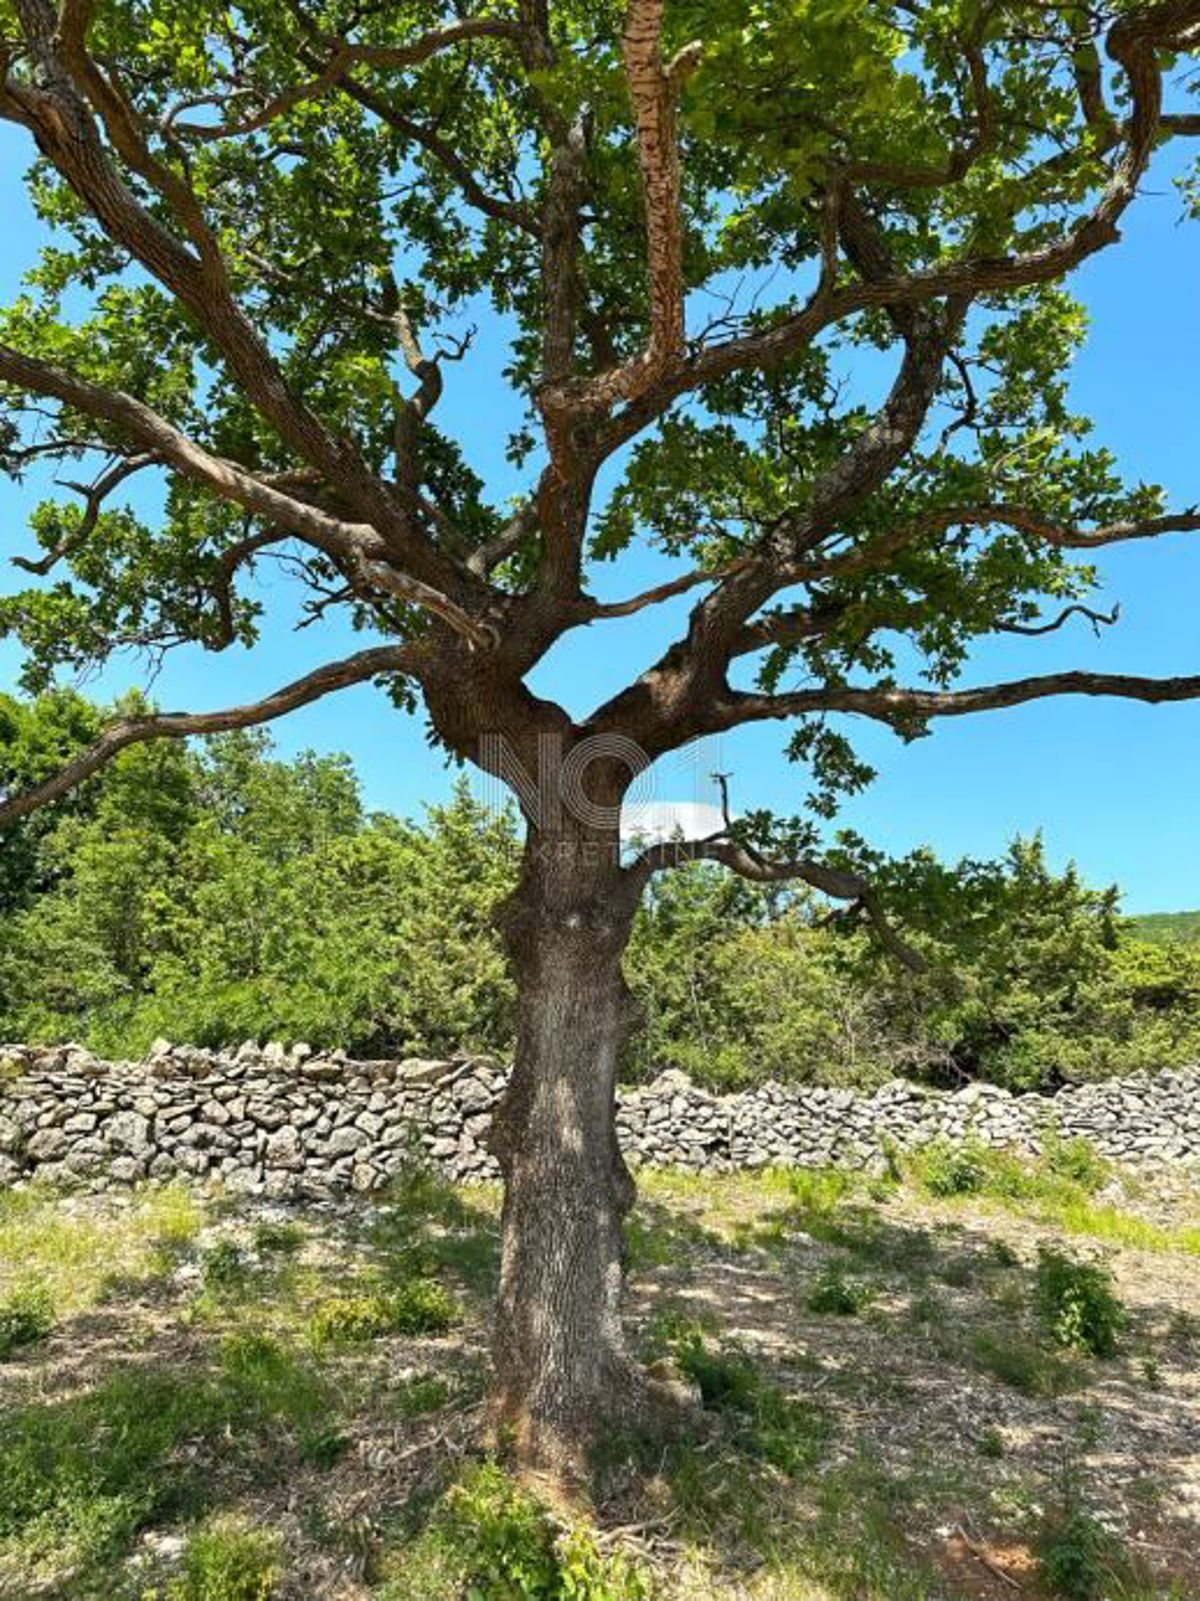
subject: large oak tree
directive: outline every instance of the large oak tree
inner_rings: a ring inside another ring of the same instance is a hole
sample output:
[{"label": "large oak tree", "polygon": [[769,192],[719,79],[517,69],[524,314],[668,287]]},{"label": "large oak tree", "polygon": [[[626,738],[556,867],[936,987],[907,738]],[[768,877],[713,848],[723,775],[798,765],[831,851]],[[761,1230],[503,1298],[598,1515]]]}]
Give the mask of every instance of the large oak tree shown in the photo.
[{"label": "large oak tree", "polygon": [[[1088,603],[1088,551],[1200,526],[1200,512],[1170,509],[1152,486],[1127,485],[1068,405],[1064,374],[1083,327],[1062,280],[1115,243],[1158,147],[1200,131],[1186,104],[1186,56],[1200,45],[1200,0],[675,0],[491,0],[462,15],[416,0],[0,0],[0,115],[29,135],[29,195],[52,235],[19,300],[0,315],[0,449],[10,474],[55,472],[68,490],[33,513],[38,549],[12,557],[33,582],[0,602],[0,625],[27,646],[27,688],[130,648],[248,648],[270,622],[254,571],[272,561],[301,586],[304,624],[347,613],[373,640],[248,706],[124,717],[49,780],[0,801],[0,827],[58,800],[130,743],[261,724],[347,685],[377,681],[402,710],[419,704],[446,750],[516,777],[557,765],[582,783],[570,805],[520,782],[529,843],[503,928],[521,992],[517,1062],[494,1136],[507,1183],[495,1342],[497,1414],[529,1464],[570,1465],[594,1430],[652,1399],[621,1343],[621,1224],[633,1192],[612,1131],[615,1061],[635,1017],[620,966],[639,894],[655,872],[703,856],[762,880],[791,874],[850,904],[902,958],[908,953],[854,863],[818,852],[812,817],[779,830],[757,814],[704,840],[621,855],[617,815],[634,768],[698,737],[769,719],[793,724],[790,752],[813,770],[815,818],[866,775],[845,731],[863,717],[914,738],[932,721],[1069,693],[1168,701],[1200,696],[1200,676],[1159,680],[1076,671],[953,688],[975,640],[1111,621]],[[690,595],[687,625],[656,662],[582,720],[530,690],[527,675],[565,634]],[[502,510],[437,423],[444,386],[473,383],[472,318],[509,340],[510,455],[529,480],[526,496]],[[594,567],[638,542],[675,557],[677,577],[615,603],[594,598]],[[886,395],[872,407],[861,375],[887,369]]]}]

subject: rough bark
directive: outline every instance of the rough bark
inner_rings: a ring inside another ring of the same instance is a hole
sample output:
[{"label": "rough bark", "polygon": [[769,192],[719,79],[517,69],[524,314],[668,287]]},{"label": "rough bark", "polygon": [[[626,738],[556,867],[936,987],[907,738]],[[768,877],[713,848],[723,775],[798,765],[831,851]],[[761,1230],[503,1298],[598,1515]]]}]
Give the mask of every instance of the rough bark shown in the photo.
[{"label": "rough bark", "polygon": [[496,1119],[492,1143],[504,1174],[502,1274],[494,1337],[496,1429],[522,1467],[569,1481],[579,1478],[597,1427],[618,1420],[647,1401],[648,1387],[624,1348],[620,1315],[623,1269],[623,1220],[634,1200],[634,1186],[617,1144],[614,1123],[616,1070],[620,1047],[638,1021],[638,1010],[620,971],[636,900],[618,865],[616,837],[549,839],[531,831],[518,888],[502,912],[501,925],[519,987],[518,1041],[513,1075]]}]

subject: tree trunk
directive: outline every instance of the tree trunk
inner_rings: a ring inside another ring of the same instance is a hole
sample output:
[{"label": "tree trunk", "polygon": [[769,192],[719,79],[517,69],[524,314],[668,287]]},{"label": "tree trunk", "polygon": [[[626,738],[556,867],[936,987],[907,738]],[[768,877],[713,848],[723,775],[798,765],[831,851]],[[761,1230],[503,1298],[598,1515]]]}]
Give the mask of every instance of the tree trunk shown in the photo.
[{"label": "tree trunk", "polygon": [[495,1121],[492,1142],[506,1181],[502,1226],[502,1271],[494,1341],[496,1378],[495,1419],[499,1433],[524,1468],[577,1480],[599,1423],[618,1421],[645,1398],[646,1384],[624,1349],[620,1319],[624,1219],[634,1200],[634,1186],[617,1144],[614,1121],[617,1056],[639,1015],[620,968],[636,904],[620,872],[616,841],[557,839],[543,845],[531,834],[518,888],[501,913],[501,927],[518,980],[518,1035],[514,1072]]}]

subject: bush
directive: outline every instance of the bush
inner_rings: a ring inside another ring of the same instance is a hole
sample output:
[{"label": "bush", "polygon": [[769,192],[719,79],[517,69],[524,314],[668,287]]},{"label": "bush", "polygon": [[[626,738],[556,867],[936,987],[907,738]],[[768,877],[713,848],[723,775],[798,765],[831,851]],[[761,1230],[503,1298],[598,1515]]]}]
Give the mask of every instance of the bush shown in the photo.
[{"label": "bush", "polygon": [[413,1335],[445,1333],[457,1325],[461,1318],[460,1309],[449,1291],[437,1281],[424,1278],[413,1278],[388,1297],[392,1330],[398,1333]]},{"label": "bush", "polygon": [[46,1287],[38,1284],[30,1284],[19,1288],[0,1305],[0,1360],[4,1360],[15,1351],[33,1344],[46,1337],[53,1329],[55,1320],[51,1296]]},{"label": "bush", "polygon": [[201,1266],[202,1280],[207,1290],[220,1294],[237,1290],[245,1281],[250,1271],[244,1250],[232,1239],[218,1239],[203,1251]]},{"label": "bush", "polygon": [[869,1285],[847,1279],[839,1266],[831,1264],[821,1273],[807,1299],[808,1310],[825,1315],[854,1316],[869,1303],[873,1293]]},{"label": "bush", "polygon": [[171,1601],[269,1601],[278,1594],[282,1570],[281,1543],[277,1535],[230,1518],[215,1519],[196,1531],[189,1540],[184,1552],[182,1577],[173,1583],[168,1592]]},{"label": "bush", "polygon": [[563,1529],[533,1497],[516,1485],[498,1466],[487,1464],[474,1468],[450,1491],[427,1533],[395,1554],[395,1575],[380,1593],[389,1601],[533,1601],[648,1601],[650,1590],[642,1574],[619,1556],[602,1556],[589,1532],[581,1528]]},{"label": "bush", "polygon": [[1112,1586],[1123,1565],[1123,1552],[1115,1538],[1093,1515],[1073,1502],[1047,1521],[1039,1541],[1039,1555],[1043,1577],[1051,1592],[1067,1601],[1106,1601],[1114,1594]]},{"label": "bush", "polygon": [[1107,1182],[1112,1172],[1111,1166],[1087,1139],[1079,1136],[1064,1140],[1054,1129],[1044,1136],[1042,1143],[1042,1160],[1047,1169],[1057,1176],[1076,1184],[1088,1194],[1093,1194]]},{"label": "bush", "polygon": [[939,1198],[976,1194],[983,1190],[988,1179],[987,1153],[974,1142],[953,1143],[943,1140],[936,1140],[929,1143],[920,1154],[915,1165],[918,1178],[929,1194]]},{"label": "bush", "polygon": [[1125,1309],[1113,1291],[1111,1274],[1099,1265],[1077,1262],[1053,1248],[1042,1247],[1039,1251],[1037,1274],[1037,1302],[1039,1315],[1046,1332],[1061,1346],[1104,1358],[1115,1355],[1119,1336],[1127,1321]]}]

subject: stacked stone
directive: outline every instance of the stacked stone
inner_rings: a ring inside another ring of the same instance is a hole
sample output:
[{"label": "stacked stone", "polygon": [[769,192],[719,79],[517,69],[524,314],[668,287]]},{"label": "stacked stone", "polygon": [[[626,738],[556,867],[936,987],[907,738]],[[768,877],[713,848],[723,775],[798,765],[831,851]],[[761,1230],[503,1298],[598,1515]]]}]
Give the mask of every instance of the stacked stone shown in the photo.
[{"label": "stacked stone", "polygon": [[1180,1162],[1200,1158],[1200,1068],[1189,1067],[1152,1073],[1140,1072],[1121,1079],[1069,1087],[1056,1097],[1060,1123],[1071,1132],[1087,1138],[1112,1158],[1131,1163]]},{"label": "stacked stone", "polygon": [[[459,1182],[498,1176],[486,1139],[506,1071],[493,1059],[362,1061],[276,1044],[216,1052],[159,1041],[142,1063],[104,1063],[80,1047],[0,1047],[0,1186],[31,1178],[93,1186],[189,1177],[276,1199],[378,1189],[415,1156]],[[712,1171],[798,1165],[880,1166],[890,1148],[911,1148],[939,1138],[1035,1151],[1051,1124],[1064,1137],[1085,1136],[1106,1156],[1130,1163],[1200,1162],[1200,1066],[1067,1087],[1055,1096],[1017,1095],[979,1083],[948,1094],[896,1079],[867,1095],[840,1088],[763,1084],[743,1093],[714,1097],[676,1070],[620,1095],[618,1136],[632,1163]]]},{"label": "stacked stone", "polygon": [[33,1175],[52,1183],[122,1183],[183,1177],[217,1180],[230,1191],[285,1198],[377,1189],[416,1155],[460,1181],[495,1176],[495,1165],[483,1143],[505,1075],[498,1065],[482,1057],[461,1061],[349,1061],[339,1054],[317,1056],[308,1046],[244,1045],[232,1054],[157,1044],[144,1063],[103,1064],[75,1045],[50,1051],[8,1046],[0,1054],[0,1185]]},{"label": "stacked stone", "polygon": [[677,1070],[667,1070],[648,1086],[624,1091],[619,1100],[617,1115],[617,1136],[627,1157],[633,1164],[670,1166],[696,1170],[723,1170],[730,1167],[729,1100],[715,1097],[694,1084],[687,1075]]}]

